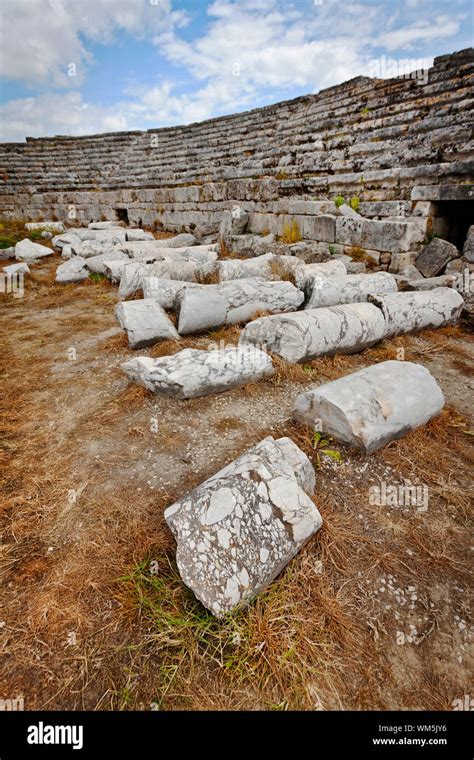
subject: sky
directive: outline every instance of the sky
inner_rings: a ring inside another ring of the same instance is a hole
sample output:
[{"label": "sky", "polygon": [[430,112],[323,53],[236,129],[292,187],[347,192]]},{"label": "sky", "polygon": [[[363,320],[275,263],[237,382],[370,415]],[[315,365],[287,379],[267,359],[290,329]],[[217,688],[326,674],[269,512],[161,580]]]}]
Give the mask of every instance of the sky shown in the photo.
[{"label": "sky", "polygon": [[0,141],[23,141],[26,136],[78,135],[125,130],[139,130],[189,123],[249,109],[314,92],[358,76],[394,76],[431,65],[434,56],[473,46],[473,2],[467,0],[256,0],[2,0],[0,7]]}]

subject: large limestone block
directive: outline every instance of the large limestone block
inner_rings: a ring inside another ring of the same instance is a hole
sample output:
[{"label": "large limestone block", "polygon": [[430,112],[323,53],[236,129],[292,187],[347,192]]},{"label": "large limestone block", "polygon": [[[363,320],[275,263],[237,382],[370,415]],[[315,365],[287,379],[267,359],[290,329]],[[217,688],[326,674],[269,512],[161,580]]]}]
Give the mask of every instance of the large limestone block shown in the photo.
[{"label": "large limestone block", "polygon": [[272,359],[266,353],[251,346],[235,347],[231,347],[209,351],[194,349],[186,349],[176,354],[155,359],[148,357],[138,357],[122,365],[122,369],[131,379],[152,391],[184,399],[199,397],[221,392],[253,382],[273,373]]},{"label": "large limestone block", "polygon": [[183,581],[215,616],[222,617],[243,602],[249,601],[272,582],[300,549],[321,527],[322,519],[310,496],[314,493],[315,479],[313,467],[304,453],[288,438],[275,439],[267,437],[167,509],[163,514],[177,541],[177,564]]},{"label": "large limestone block", "polygon": [[311,286],[312,277],[324,276],[325,277],[332,277],[336,276],[343,277],[347,276],[347,268],[344,262],[340,259],[335,259],[330,261],[317,263],[305,264],[303,268],[296,271],[295,278],[295,283],[297,287],[303,290]]},{"label": "large limestone block", "polygon": [[265,346],[267,350],[280,356],[287,361],[294,363],[305,361],[322,356],[340,353],[356,353],[374,344],[384,336],[386,327],[384,318],[380,310],[368,303],[356,303],[338,306],[302,311],[291,314],[280,314],[262,317],[251,322],[243,329],[240,338],[240,344],[252,344],[256,346]]},{"label": "large limestone block", "polygon": [[33,242],[28,239],[24,239],[15,245],[15,258],[22,261],[31,262],[47,256],[53,255],[53,252],[50,248]]},{"label": "large limestone block", "polygon": [[193,287],[194,283],[189,283],[185,281],[171,280],[166,278],[162,278],[154,276],[145,276],[142,281],[143,294],[144,298],[154,298],[165,310],[174,309],[177,295],[180,290],[185,286],[189,287]]},{"label": "large limestone block", "polygon": [[386,272],[376,272],[378,273],[346,275],[346,277],[336,276],[329,277],[325,276],[313,276],[306,286],[310,293],[309,298],[305,306],[306,309],[311,309],[336,305],[366,301],[369,294],[392,292],[397,292],[397,283],[393,275]]},{"label": "large limestone block", "polygon": [[339,440],[362,449],[370,453],[426,423],[433,417],[439,414],[444,405],[443,393],[429,371],[422,365],[404,361],[386,361],[371,366],[299,395],[294,408],[294,419],[323,431]]},{"label": "large limestone block", "polygon": [[85,259],[86,266],[88,270],[95,273],[106,274],[107,272],[107,266],[111,261],[120,262],[128,262],[130,261],[126,254],[120,251],[115,251],[112,249],[94,257],[90,257]]},{"label": "large limestone block", "polygon": [[118,229],[122,229],[116,221],[101,221],[97,222],[93,222],[88,224],[88,229],[97,230]]},{"label": "large limestone block", "polygon": [[124,268],[120,281],[119,294],[121,298],[126,298],[143,288],[143,282],[145,277],[151,277],[182,281],[194,281],[196,265],[191,262],[178,260],[165,259],[151,263],[147,263],[143,261],[129,263]]},{"label": "large limestone block", "polygon": [[[124,299],[135,294],[138,290],[142,289],[142,283],[144,277],[151,274],[152,265],[144,262],[140,262],[126,263],[125,261],[120,278],[119,293],[119,298]],[[115,270],[114,275],[119,274]]]},{"label": "large limestone block", "polygon": [[157,247],[177,248],[184,247],[194,246],[197,241],[194,235],[187,233],[182,233],[173,237],[154,241],[157,245]]},{"label": "large limestone block", "polygon": [[151,240],[126,242],[118,247],[132,259],[139,260],[147,259],[148,261],[170,259],[177,259],[202,264],[207,262],[216,260],[218,256],[215,245],[186,246],[173,248],[160,245],[165,241]]},{"label": "large limestone block", "polygon": [[115,315],[120,325],[127,333],[129,346],[134,349],[149,346],[161,340],[180,338],[174,326],[158,303],[153,299],[143,299],[119,303],[115,308]]},{"label": "large limestone block", "polygon": [[303,262],[295,257],[278,255],[268,253],[255,258],[239,260],[235,259],[216,261],[199,266],[196,271],[197,279],[202,282],[215,278],[220,282],[256,277],[274,281],[286,279],[295,279],[299,273],[300,279],[304,268]]},{"label": "large limestone block", "polygon": [[259,311],[269,311],[275,313],[295,310],[300,306],[304,298],[304,294],[289,282],[269,282],[259,278],[252,279],[248,278],[214,285],[204,285],[190,288],[186,287],[179,291],[176,301],[179,317],[178,330],[180,334],[187,334],[217,327],[225,323],[232,324],[249,320]]},{"label": "large limestone block", "polygon": [[86,267],[86,260],[78,256],[75,256],[58,266],[55,278],[56,282],[65,283],[79,282],[87,279],[89,273]]},{"label": "large limestone block", "polygon": [[421,242],[425,234],[424,230],[418,225],[405,221],[379,221],[370,219],[347,217],[337,217],[336,222],[336,242],[344,245],[359,246],[377,251],[398,252],[411,250],[415,244]]},{"label": "large limestone block", "polygon": [[429,278],[434,277],[443,271],[449,261],[460,257],[460,253],[453,244],[445,240],[438,238],[434,238],[429,244],[425,246],[415,261],[415,265],[424,277]]},{"label": "large limestone block", "polygon": [[369,296],[369,301],[381,310],[386,321],[385,337],[391,337],[397,335],[429,328],[435,328],[456,322],[460,317],[464,302],[459,292],[453,288],[443,288],[426,291],[412,291]]},{"label": "large limestone block", "polygon": [[47,221],[43,222],[30,222],[25,224],[25,228],[28,230],[34,230],[38,229],[52,231],[56,231],[61,232],[65,230],[64,222]]},{"label": "large limestone block", "polygon": [[138,228],[136,229],[125,229],[126,237],[126,241],[148,241],[146,240],[154,241],[154,235],[150,232]]}]

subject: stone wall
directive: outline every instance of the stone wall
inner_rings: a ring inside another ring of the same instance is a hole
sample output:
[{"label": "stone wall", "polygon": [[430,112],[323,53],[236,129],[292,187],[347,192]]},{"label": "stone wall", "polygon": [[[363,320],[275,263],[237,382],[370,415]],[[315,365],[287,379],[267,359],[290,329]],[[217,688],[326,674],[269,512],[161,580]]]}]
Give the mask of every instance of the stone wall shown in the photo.
[{"label": "stone wall", "polygon": [[[414,251],[429,234],[449,227],[449,204],[472,201],[473,155],[472,131],[474,50],[470,49],[436,58],[426,84],[411,78],[381,80],[359,77],[319,93],[238,114],[174,128],[77,137],[27,138],[26,143],[0,144],[0,217],[30,220],[55,219],[76,223],[122,218],[141,225],[157,225],[167,230],[187,230],[203,235],[216,232],[223,211],[237,204],[251,212],[250,231],[283,235],[287,226],[295,226],[302,238],[342,247],[355,246],[392,254]],[[338,195],[357,198],[362,219],[336,218],[325,213],[324,203]]]}]

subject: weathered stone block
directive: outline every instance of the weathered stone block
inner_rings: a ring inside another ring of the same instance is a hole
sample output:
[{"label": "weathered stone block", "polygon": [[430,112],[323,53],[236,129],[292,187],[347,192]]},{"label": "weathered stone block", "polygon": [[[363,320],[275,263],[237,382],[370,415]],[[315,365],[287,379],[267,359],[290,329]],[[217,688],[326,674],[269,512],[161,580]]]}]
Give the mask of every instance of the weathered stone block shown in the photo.
[{"label": "weathered stone block", "polygon": [[282,312],[295,310],[303,302],[304,294],[289,282],[270,282],[256,277],[226,282],[216,285],[205,285],[190,288],[186,287],[179,291],[176,302],[179,313],[178,331],[181,335],[210,329],[225,324],[233,324],[249,320],[259,311]]},{"label": "weathered stone block", "polygon": [[444,395],[435,380],[426,368],[419,364],[403,361],[386,361],[371,366],[318,387],[299,396],[295,404],[294,416],[297,421],[313,426],[339,440],[371,453],[392,441],[425,424],[433,417],[440,413],[444,405]]},{"label": "weathered stone block", "polygon": [[456,258],[460,257],[460,253],[453,244],[445,240],[438,238],[433,238],[429,244],[424,247],[422,251],[417,257],[414,264],[424,277],[433,277],[442,272],[448,262]]},{"label": "weathered stone block", "polygon": [[372,345],[384,337],[386,326],[383,315],[380,310],[367,303],[353,303],[329,308],[321,308],[294,313],[262,317],[251,322],[243,329],[240,338],[240,344],[251,344],[263,347],[290,362],[296,363],[327,355],[339,353],[355,353]]},{"label": "weathered stone block", "polygon": [[148,357],[138,357],[122,365],[122,369],[131,379],[152,391],[184,399],[199,397],[221,392],[253,382],[272,374],[274,370],[271,359],[266,353],[251,346],[242,346],[210,350],[186,349],[176,354],[155,359]]},{"label": "weathered stone block", "polygon": [[163,309],[154,299],[144,299],[118,303],[115,309],[115,315],[120,325],[127,333],[129,346],[135,349],[145,347],[165,339],[178,339],[179,335]]},{"label": "weathered stone block", "polygon": [[369,274],[355,274],[342,277],[313,276],[307,283],[307,290],[310,294],[304,309],[309,309],[366,301],[368,294],[375,293],[395,292],[397,288],[396,280],[392,275],[385,272],[378,272]]},{"label": "weathered stone block", "polygon": [[221,617],[238,605],[251,599],[272,582],[296,553],[322,525],[322,519],[311,498],[315,484],[314,470],[306,455],[288,438],[274,439],[269,436],[164,511],[165,517],[177,541],[177,563],[183,581],[215,616]]},{"label": "weathered stone block", "polygon": [[384,338],[428,328],[435,328],[454,323],[459,319],[464,302],[462,297],[454,288],[438,288],[434,290],[391,293],[369,296],[369,302],[377,306],[383,313],[386,325]]}]

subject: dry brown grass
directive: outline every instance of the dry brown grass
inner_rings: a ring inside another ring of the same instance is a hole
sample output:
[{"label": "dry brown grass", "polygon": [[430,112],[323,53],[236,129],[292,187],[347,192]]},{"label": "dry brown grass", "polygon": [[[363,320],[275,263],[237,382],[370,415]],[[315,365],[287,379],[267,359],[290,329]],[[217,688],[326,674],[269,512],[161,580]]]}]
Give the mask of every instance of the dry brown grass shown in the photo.
[{"label": "dry brown grass", "polygon": [[[316,501],[325,525],[259,598],[235,615],[217,622],[181,583],[173,560],[175,544],[163,518],[163,509],[229,461],[228,451],[212,452],[217,458],[199,469],[192,460],[162,493],[145,488],[151,465],[158,456],[178,469],[189,443],[177,421],[182,406],[173,401],[172,414],[163,420],[157,399],[142,388],[129,384],[114,364],[116,354],[130,355],[122,333],[103,340],[100,335],[115,325],[111,305],[97,299],[101,285],[55,286],[46,274],[35,279],[20,302],[3,300],[1,369],[5,387],[1,402],[2,549],[6,575],[2,590],[5,611],[3,680],[12,694],[23,693],[27,709],[149,709],[153,703],[162,709],[347,709],[444,708],[470,687],[456,658],[459,645],[453,632],[453,612],[466,616],[457,587],[468,588],[468,516],[472,439],[468,421],[452,407],[426,426],[367,458],[342,446],[343,464],[323,462],[317,471]],[[294,366],[275,359],[280,385],[333,379],[371,362],[392,358],[397,346],[409,351],[436,345],[423,335],[388,342],[354,357],[338,356]],[[429,619],[418,647],[396,646],[397,623],[375,593],[382,575],[393,574],[399,586],[415,583]],[[427,514],[400,514],[368,504],[368,476],[374,479],[407,477],[430,487],[430,508]],[[238,342],[240,329],[228,325],[209,335],[157,344],[148,355],[161,355],[212,341]],[[251,445],[249,426],[233,408],[213,424],[223,433],[236,432],[239,451]],[[269,394],[282,390],[262,382],[231,393],[234,403],[274,402]],[[306,430],[288,422],[267,432],[292,437],[315,462],[316,452]],[[214,398],[186,402],[186,416],[211,415]],[[67,347],[78,343],[81,362],[64,366]],[[148,425],[151,414],[159,418],[159,433],[152,435]],[[467,342],[462,330],[449,340]],[[266,433],[258,427],[258,440]]]},{"label": "dry brown grass", "polygon": [[278,280],[291,282],[295,286],[295,277],[294,273],[290,271],[287,267],[285,267],[281,260],[277,259],[272,259],[270,262],[270,268],[271,272]]}]

